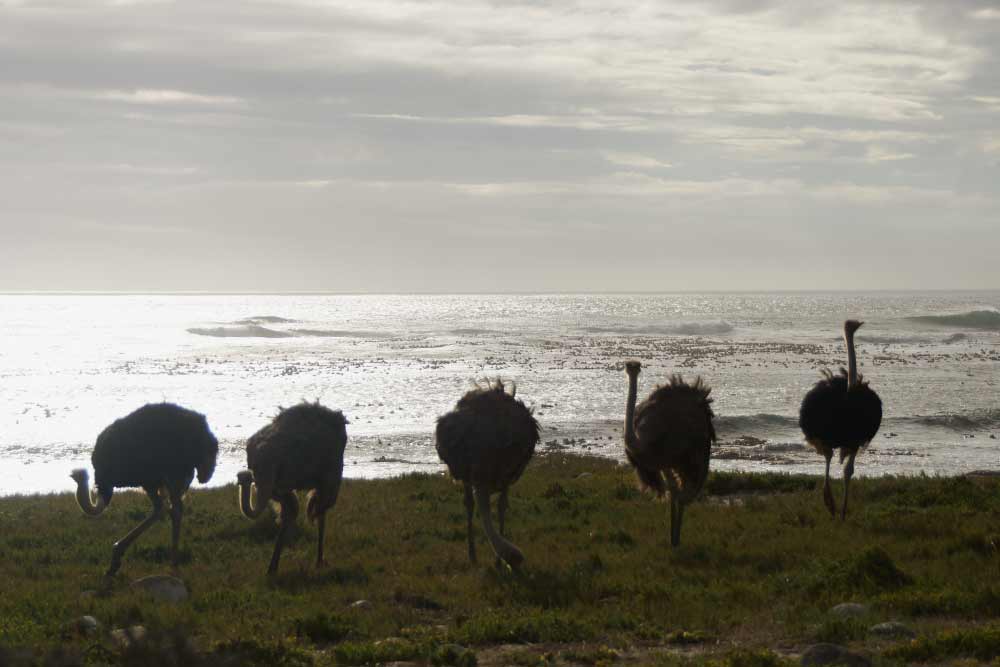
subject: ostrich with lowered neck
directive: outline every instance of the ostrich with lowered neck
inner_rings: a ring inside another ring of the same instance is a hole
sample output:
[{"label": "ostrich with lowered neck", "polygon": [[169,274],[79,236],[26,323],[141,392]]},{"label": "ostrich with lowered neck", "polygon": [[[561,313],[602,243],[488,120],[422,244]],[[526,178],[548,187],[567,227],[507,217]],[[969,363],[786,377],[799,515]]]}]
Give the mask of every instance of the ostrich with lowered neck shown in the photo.
[{"label": "ostrich with lowered neck", "polygon": [[318,523],[317,566],[324,565],[325,512],[335,505],[342,481],[343,461],[347,440],[346,426],[348,422],[341,411],[334,411],[316,403],[304,402],[280,412],[272,421],[249,438],[246,444],[248,470],[238,472],[239,506],[246,518],[257,519],[271,500],[280,506],[280,527],[268,569],[268,576],[276,573],[287,533],[298,515],[299,506],[295,490],[308,490],[306,513],[309,519]]},{"label": "ostrich with lowered neck", "polygon": [[658,497],[669,496],[671,545],[676,547],[680,544],[681,526],[684,509],[699,493],[707,478],[712,444],[716,439],[709,389],[699,376],[693,384],[688,384],[678,375],[672,375],[667,384],[658,387],[637,407],[637,380],[642,365],[636,360],[624,364],[629,381],[624,430],[626,457],[636,471],[641,487],[653,491]]},{"label": "ostrich with lowered neck", "polygon": [[110,503],[115,487],[141,487],[153,503],[153,513],[113,546],[111,562],[106,576],[112,576],[119,570],[124,552],[162,515],[164,495],[169,497],[172,526],[171,558],[174,566],[178,565],[178,549],[183,508],[182,498],[197,471],[198,481],[203,484],[209,481],[215,468],[219,445],[202,414],[168,403],[147,405],[116,421],[103,430],[97,439],[92,455],[96,489],[89,489],[89,476],[86,469],[74,469],[70,475],[77,483],[76,499],[83,512],[90,516],[100,515]]},{"label": "ostrich with lowered neck", "polygon": [[[473,495],[485,531],[498,560],[502,560],[516,570],[524,560],[522,552],[504,537],[505,515],[508,504],[508,487],[518,480],[532,457],[539,438],[539,426],[530,409],[515,397],[516,385],[508,395],[502,381],[497,379],[494,383],[468,391],[457,403],[455,409],[436,420],[435,445],[440,458],[447,466],[452,477],[463,484],[467,521],[468,551],[470,562],[477,562],[473,537]],[[498,509],[499,534],[493,527],[489,496],[499,492]]]},{"label": "ostrich with lowered neck", "polygon": [[857,369],[854,335],[864,322],[848,319],[844,324],[844,335],[848,357],[848,370],[841,369],[837,375],[825,368],[822,372],[823,378],[805,395],[800,408],[799,424],[808,443],[826,458],[826,466],[824,488],[824,501],[832,516],[836,516],[835,504],[830,484],[830,465],[834,449],[839,450],[839,460],[843,466],[844,496],[841,512],[841,520],[846,518],[849,484],[854,472],[854,462],[858,451],[868,445],[878,432],[882,417],[882,403],[877,393],[871,389]]}]

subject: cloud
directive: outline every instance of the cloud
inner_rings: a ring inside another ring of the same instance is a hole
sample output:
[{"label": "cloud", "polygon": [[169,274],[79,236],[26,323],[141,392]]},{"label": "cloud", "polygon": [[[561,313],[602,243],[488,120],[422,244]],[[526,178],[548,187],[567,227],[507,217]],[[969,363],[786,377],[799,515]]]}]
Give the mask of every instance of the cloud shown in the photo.
[{"label": "cloud", "polygon": [[651,169],[664,168],[670,168],[674,165],[642,154],[613,151],[604,151],[603,156],[609,163],[620,166]]},{"label": "cloud", "polygon": [[228,106],[241,104],[245,101],[237,97],[206,95],[177,90],[149,89],[139,89],[131,91],[114,90],[101,92],[96,94],[97,99],[125,102],[130,104],[153,105],[191,105]]}]

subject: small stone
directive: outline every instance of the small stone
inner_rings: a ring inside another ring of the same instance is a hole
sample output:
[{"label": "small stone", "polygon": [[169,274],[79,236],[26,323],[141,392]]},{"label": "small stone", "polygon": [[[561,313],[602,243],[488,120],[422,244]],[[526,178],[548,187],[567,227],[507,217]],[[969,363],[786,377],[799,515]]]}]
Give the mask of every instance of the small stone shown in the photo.
[{"label": "small stone", "polygon": [[142,642],[147,637],[147,631],[142,625],[135,625],[128,628],[121,628],[113,630],[110,634],[112,639],[120,648],[125,649]]},{"label": "small stone", "polygon": [[857,603],[843,603],[837,605],[830,609],[829,613],[842,618],[847,618],[863,616],[868,612],[868,608],[865,605]]},{"label": "small stone", "polygon": [[69,634],[86,637],[96,634],[100,628],[100,624],[95,617],[88,615],[84,615],[67,624],[66,631]]},{"label": "small stone", "polygon": [[881,637],[896,638],[915,638],[917,634],[905,625],[899,622],[892,621],[890,622],[885,622],[874,625],[869,629],[870,633]]},{"label": "small stone", "polygon": [[145,591],[158,600],[173,603],[177,603],[187,599],[189,594],[184,582],[175,577],[164,575],[152,575],[132,582],[133,589]]},{"label": "small stone", "polygon": [[846,648],[832,644],[822,643],[811,646],[802,654],[801,663],[802,667],[833,665],[848,667],[871,667],[871,661],[863,656],[849,652]]},{"label": "small stone", "polygon": [[372,607],[372,603],[370,601],[363,599],[356,601],[349,605],[352,609],[369,609]]},{"label": "small stone", "polygon": [[576,479],[585,479],[591,477],[592,477],[592,473],[587,472],[583,472],[576,477]]}]

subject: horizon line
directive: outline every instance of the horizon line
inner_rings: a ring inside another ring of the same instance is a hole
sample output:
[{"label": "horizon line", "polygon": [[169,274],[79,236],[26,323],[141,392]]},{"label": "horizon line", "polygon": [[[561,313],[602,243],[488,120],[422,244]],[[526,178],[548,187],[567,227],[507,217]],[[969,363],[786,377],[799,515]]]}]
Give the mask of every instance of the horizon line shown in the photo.
[{"label": "horizon line", "polygon": [[985,288],[926,288],[838,289],[823,288],[807,289],[739,289],[685,290],[593,290],[571,291],[563,290],[541,291],[353,291],[317,290],[241,291],[229,290],[0,290],[0,296],[585,296],[699,294],[748,294],[763,293],[767,294],[784,293],[788,294],[855,293],[931,293],[958,292],[977,293],[1000,292],[1000,287]]}]

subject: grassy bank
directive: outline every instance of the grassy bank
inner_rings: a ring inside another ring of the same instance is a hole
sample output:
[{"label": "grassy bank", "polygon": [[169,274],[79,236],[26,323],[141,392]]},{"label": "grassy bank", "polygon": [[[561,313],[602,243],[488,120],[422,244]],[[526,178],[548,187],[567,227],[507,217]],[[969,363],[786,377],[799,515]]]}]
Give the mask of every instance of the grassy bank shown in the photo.
[{"label": "grassy bank", "polygon": [[[113,543],[150,511],[142,494],[118,493],[108,511],[96,520],[81,515],[71,495],[0,498],[0,646],[68,649],[69,658],[95,663],[121,661],[122,654],[104,632],[84,637],[69,626],[74,619],[91,614],[106,630],[140,624],[171,650],[131,657],[149,666],[163,660],[272,664],[361,664],[402,660],[440,664],[572,664],[659,663],[775,664],[817,640],[847,643],[887,664],[911,661],[992,660],[1000,655],[1000,484],[996,479],[890,478],[857,481],[852,487],[852,513],[845,524],[831,520],[822,505],[818,478],[802,476],[718,474],[686,516],[682,547],[669,548],[665,506],[637,493],[631,471],[601,459],[553,455],[536,458],[512,494],[508,531],[528,559],[520,575],[496,570],[489,547],[477,526],[479,566],[467,563],[461,490],[442,476],[412,475],[392,480],[348,481],[328,521],[326,569],[314,570],[315,528],[301,520],[275,580],[263,576],[277,530],[271,516],[252,522],[238,515],[235,487],[189,493],[184,522],[182,564],[177,573],[191,589],[190,600],[171,606],[129,589],[131,579],[169,571],[169,521],[154,526],[130,551],[109,595],[95,595]],[[914,642],[872,639],[868,626],[885,620],[901,620],[920,635]],[[847,601],[866,603],[869,612],[858,618],[838,619],[828,613],[831,606]]]}]

